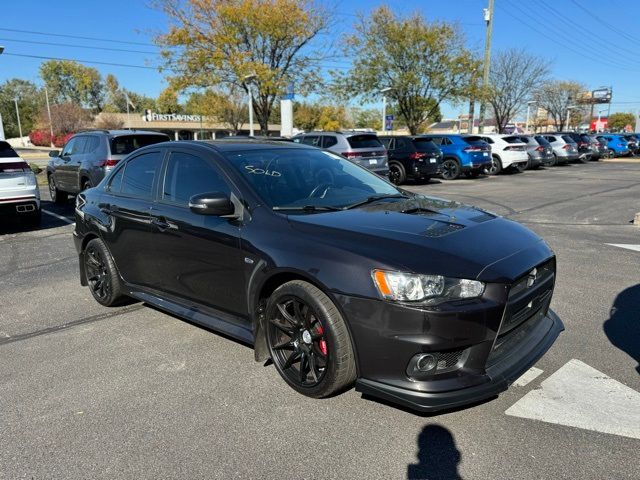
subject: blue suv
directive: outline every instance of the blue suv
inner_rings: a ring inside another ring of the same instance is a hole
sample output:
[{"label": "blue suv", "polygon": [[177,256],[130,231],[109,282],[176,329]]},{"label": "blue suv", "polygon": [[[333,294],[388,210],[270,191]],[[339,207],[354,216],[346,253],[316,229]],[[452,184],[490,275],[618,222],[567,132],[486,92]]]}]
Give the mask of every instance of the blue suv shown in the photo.
[{"label": "blue suv", "polygon": [[603,134],[599,136],[596,139],[605,144],[608,151],[608,156],[611,158],[617,156],[624,156],[632,154],[627,141],[622,135],[612,134]]},{"label": "blue suv", "polygon": [[422,136],[430,139],[441,149],[443,156],[441,165],[442,177],[447,180],[452,180],[457,179],[463,172],[470,178],[476,177],[482,173],[491,166],[491,147],[478,136],[470,135],[463,136],[458,134],[428,134]]}]

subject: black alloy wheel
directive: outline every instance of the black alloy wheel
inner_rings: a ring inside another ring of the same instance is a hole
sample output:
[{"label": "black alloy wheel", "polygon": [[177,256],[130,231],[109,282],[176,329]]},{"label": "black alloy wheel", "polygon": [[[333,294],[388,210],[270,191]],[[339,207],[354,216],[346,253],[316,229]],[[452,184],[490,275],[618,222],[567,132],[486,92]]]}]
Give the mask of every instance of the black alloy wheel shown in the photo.
[{"label": "black alloy wheel", "polygon": [[446,180],[455,180],[460,176],[461,170],[459,163],[454,159],[445,159],[442,164],[442,178]]},{"label": "black alloy wheel", "polygon": [[395,185],[401,185],[406,179],[406,175],[403,166],[399,164],[394,162],[389,165],[389,178],[391,182]]},{"label": "black alloy wheel", "polygon": [[123,303],[126,297],[122,294],[120,280],[114,263],[108,250],[102,240],[96,238],[90,241],[87,245],[83,253],[85,271],[87,282],[94,299],[104,306],[115,306]]},{"label": "black alloy wheel", "polygon": [[315,398],[325,397],[351,384],[356,376],[355,359],[348,331],[341,315],[333,303],[321,290],[306,282],[296,280],[287,283],[279,287],[268,300],[265,319],[265,332],[272,361],[277,371],[292,388],[305,395]]}]

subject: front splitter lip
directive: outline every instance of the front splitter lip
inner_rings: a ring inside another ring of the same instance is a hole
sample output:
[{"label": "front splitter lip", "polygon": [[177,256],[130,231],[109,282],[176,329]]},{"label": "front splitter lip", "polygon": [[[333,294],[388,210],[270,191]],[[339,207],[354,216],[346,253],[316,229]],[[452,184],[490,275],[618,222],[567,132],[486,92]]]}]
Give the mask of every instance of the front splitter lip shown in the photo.
[{"label": "front splitter lip", "polygon": [[450,409],[471,404],[495,396],[501,392],[507,390],[510,385],[534,364],[548,351],[564,328],[563,321],[550,309],[546,317],[551,322],[551,326],[541,341],[526,355],[506,368],[496,368],[487,372],[487,381],[481,384],[453,391],[433,393],[423,392],[396,387],[380,382],[363,378],[357,379],[355,387],[357,391],[409,408],[418,412],[429,413]]}]

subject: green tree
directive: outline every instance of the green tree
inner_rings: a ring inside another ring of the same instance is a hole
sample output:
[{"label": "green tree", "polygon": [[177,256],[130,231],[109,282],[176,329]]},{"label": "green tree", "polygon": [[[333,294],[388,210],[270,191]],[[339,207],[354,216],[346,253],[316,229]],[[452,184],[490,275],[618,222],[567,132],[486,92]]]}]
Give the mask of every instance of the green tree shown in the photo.
[{"label": "green tree", "polygon": [[72,102],[91,109],[97,113],[103,110],[104,102],[104,85],[101,75],[95,68],[86,66],[74,61],[60,60],[49,60],[40,65],[40,76],[49,90],[50,100],[54,103]]},{"label": "green tree", "polygon": [[607,124],[609,129],[613,131],[623,131],[628,124],[633,128],[635,128],[636,120],[634,114],[625,112],[617,112],[619,113],[614,113],[609,116]]},{"label": "green tree", "polygon": [[298,102],[294,103],[293,112],[294,126],[305,131],[310,131],[318,128],[319,121],[322,114],[322,111],[320,106],[314,103]]},{"label": "green tree", "polygon": [[234,89],[227,91],[216,91],[209,89],[202,92],[195,92],[190,95],[185,104],[184,111],[189,114],[202,115],[214,119],[223,124],[235,135],[240,131],[241,127],[248,119],[248,108],[243,93],[238,89]]},{"label": "green tree", "polygon": [[108,74],[105,79],[105,103],[103,111],[110,113],[123,113],[127,111],[126,99],[128,95],[130,101],[129,112],[143,112],[148,109],[154,110],[156,107],[156,102],[153,98],[127,90],[121,87],[116,77],[112,74]]},{"label": "green tree", "polygon": [[[366,109],[358,108],[353,110],[354,124],[354,128],[371,128],[378,131],[382,129],[382,114],[380,110],[374,109]],[[391,111],[387,114],[391,115]]]},{"label": "green tree", "polygon": [[549,73],[548,61],[540,57],[528,53],[522,50],[511,49],[498,53],[493,59],[490,72],[489,88],[486,94],[487,99],[493,110],[498,132],[503,133],[507,123],[513,121],[514,117],[526,107],[526,102],[532,98],[536,89],[545,80]]},{"label": "green tree", "polygon": [[387,7],[382,6],[372,12],[370,17],[361,19],[355,26],[355,33],[347,37],[346,53],[352,56],[352,67],[346,74],[335,73],[334,90],[345,98],[356,96],[372,100],[381,98],[381,89],[393,88],[384,94],[395,106],[412,134],[416,134],[434,117],[443,101],[453,102],[469,97],[472,73],[477,67],[477,62],[470,51],[466,49],[464,36],[456,25],[445,22],[427,22],[417,13],[410,17],[398,17]]},{"label": "green tree", "polygon": [[160,93],[156,101],[157,110],[162,113],[179,113],[183,110],[180,104],[179,104],[177,92],[171,87],[167,87]]},{"label": "green tree", "polygon": [[[311,0],[186,0],[158,0],[160,7],[168,17],[172,25],[169,31],[157,38],[157,43],[164,48],[163,53],[167,68],[176,73],[171,79],[173,85],[181,90],[188,87],[206,88],[213,85],[225,88],[240,88],[252,95],[255,113],[263,134],[267,134],[268,123],[275,102],[291,82],[295,83],[298,91],[303,94],[319,84],[319,68],[318,61],[325,53],[311,49],[311,42],[328,26],[328,16],[325,10]],[[245,79],[250,75],[256,75],[249,83]]]},{"label": "green tree", "polygon": [[14,99],[18,99],[18,104],[20,115],[20,119],[23,135],[27,136],[29,132],[33,130],[39,111],[45,104],[44,93],[32,82],[22,79],[14,78],[6,81],[0,85],[0,113],[2,117],[6,138],[19,137],[19,132]]}]

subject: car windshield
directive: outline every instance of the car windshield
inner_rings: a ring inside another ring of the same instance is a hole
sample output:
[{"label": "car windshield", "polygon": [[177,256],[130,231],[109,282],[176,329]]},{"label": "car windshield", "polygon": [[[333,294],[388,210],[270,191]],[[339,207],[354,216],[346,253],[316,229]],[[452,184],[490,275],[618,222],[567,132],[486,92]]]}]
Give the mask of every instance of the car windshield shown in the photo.
[{"label": "car windshield", "polygon": [[111,153],[114,155],[126,155],[142,147],[149,145],[167,141],[169,140],[167,136],[163,135],[156,135],[147,134],[143,135],[125,135],[114,137],[111,141]]},{"label": "car windshield", "polygon": [[343,208],[363,202],[372,197],[402,196],[402,192],[376,175],[344,158],[330,152],[312,149],[286,148],[226,152],[225,156],[233,166],[268,206],[277,209],[301,209],[306,206],[308,210],[327,208]]},{"label": "car windshield", "polygon": [[15,158],[19,157],[18,155],[13,149],[8,142],[2,141],[0,141],[0,158]]}]

